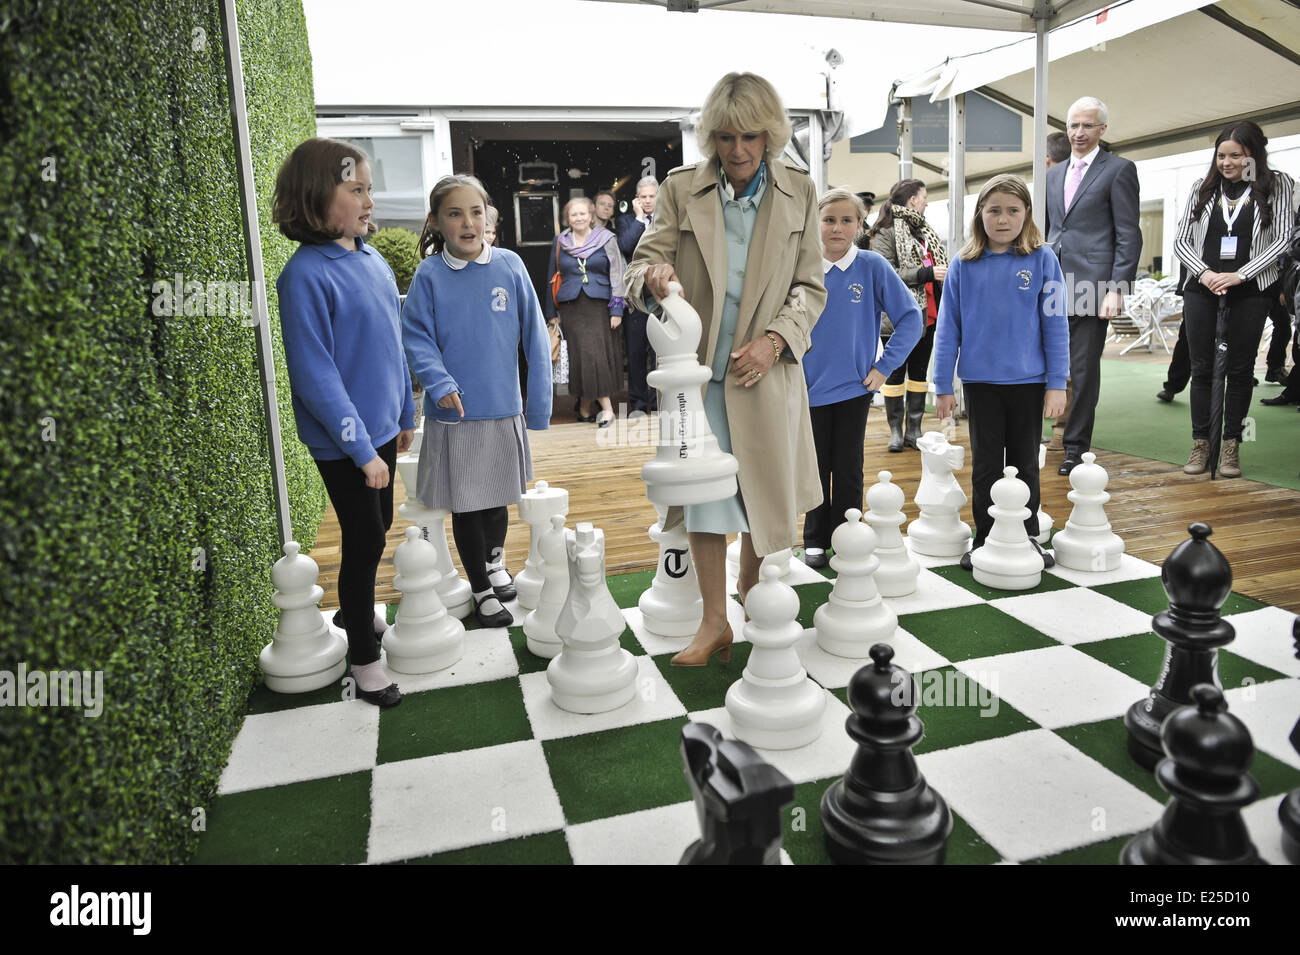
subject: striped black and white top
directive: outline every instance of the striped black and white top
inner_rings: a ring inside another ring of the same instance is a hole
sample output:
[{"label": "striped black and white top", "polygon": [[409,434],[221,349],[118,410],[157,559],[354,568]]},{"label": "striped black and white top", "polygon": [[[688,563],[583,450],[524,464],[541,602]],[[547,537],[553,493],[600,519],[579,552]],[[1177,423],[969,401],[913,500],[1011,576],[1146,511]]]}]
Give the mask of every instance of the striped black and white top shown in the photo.
[{"label": "striped black and white top", "polygon": [[[1289,246],[1295,219],[1293,200],[1294,183],[1287,174],[1273,169],[1274,183],[1271,197],[1272,221],[1266,229],[1261,224],[1262,215],[1255,215],[1251,243],[1252,256],[1238,271],[1244,280],[1256,279],[1260,290],[1268,289],[1279,278],[1281,257]],[[1194,183],[1178,228],[1174,246],[1175,253],[1188,270],[1187,283],[1192,283],[1208,266],[1201,257],[1206,234],[1217,205],[1213,197],[1205,206],[1197,218],[1192,215],[1203,179],[1199,179]]]}]

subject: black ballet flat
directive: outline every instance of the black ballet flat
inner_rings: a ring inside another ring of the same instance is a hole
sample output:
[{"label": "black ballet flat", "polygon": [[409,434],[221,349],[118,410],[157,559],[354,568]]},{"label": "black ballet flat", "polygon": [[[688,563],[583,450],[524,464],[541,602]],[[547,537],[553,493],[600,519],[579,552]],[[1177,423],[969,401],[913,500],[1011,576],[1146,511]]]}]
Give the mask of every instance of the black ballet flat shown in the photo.
[{"label": "black ballet flat", "polygon": [[382,708],[390,708],[400,704],[402,697],[398,685],[394,683],[381,690],[369,691],[357,689],[357,698]]},{"label": "black ballet flat", "polygon": [[811,554],[806,549],[803,557],[803,561],[809,568],[816,569],[824,569],[828,564],[828,560],[824,549],[821,553]]},{"label": "black ballet flat", "polygon": [[514,619],[510,611],[503,606],[499,612],[491,614],[484,613],[476,601],[474,615],[480,626],[487,629],[508,627],[514,625]]},{"label": "black ballet flat", "polygon": [[510,579],[507,583],[499,586],[493,584],[493,590],[495,595],[503,604],[508,601],[516,599],[517,592],[513,576],[506,572]]}]

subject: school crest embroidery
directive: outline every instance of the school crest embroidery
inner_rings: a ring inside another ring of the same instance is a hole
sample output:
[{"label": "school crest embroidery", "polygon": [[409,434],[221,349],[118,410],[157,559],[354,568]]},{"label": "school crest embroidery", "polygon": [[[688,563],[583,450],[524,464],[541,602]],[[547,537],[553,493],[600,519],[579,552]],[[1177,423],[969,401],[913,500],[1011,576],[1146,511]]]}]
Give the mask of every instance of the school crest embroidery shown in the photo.
[{"label": "school crest embroidery", "polygon": [[854,304],[862,302],[863,286],[858,283],[853,283],[848,286],[848,290],[852,296],[850,302]]},{"label": "school crest embroidery", "polygon": [[1017,276],[1023,284],[1017,287],[1020,290],[1028,290],[1030,287],[1032,279],[1032,273],[1028,270],[1021,270],[1017,272]]},{"label": "school crest embroidery", "polygon": [[491,306],[493,311],[502,312],[507,311],[508,301],[508,291],[503,287],[497,286],[492,291],[492,301]]}]

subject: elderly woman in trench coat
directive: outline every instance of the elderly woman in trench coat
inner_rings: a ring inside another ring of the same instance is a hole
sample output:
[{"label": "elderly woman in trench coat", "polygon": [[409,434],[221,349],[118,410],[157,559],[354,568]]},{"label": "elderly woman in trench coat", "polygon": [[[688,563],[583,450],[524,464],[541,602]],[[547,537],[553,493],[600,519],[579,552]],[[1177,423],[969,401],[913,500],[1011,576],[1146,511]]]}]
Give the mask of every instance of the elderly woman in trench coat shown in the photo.
[{"label": "elderly woman in trench coat", "polygon": [[762,556],[795,545],[798,516],[822,502],[801,359],[809,347],[811,330],[825,303],[815,187],[805,173],[778,160],[789,138],[791,128],[778,94],[759,75],[730,73],[718,82],[705,101],[696,135],[706,160],[671,171],[661,189],[653,224],[642,238],[628,272],[628,293],[650,304],[667,296],[669,282],[678,282],[704,323],[697,359],[714,373],[705,386],[705,407],[711,429],[722,447],[737,457],[739,494],[725,501],[669,510],[668,525],[684,519],[704,603],[703,623],[688,647],[672,659],[673,665],[704,666],[715,652],[728,662],[733,635],[726,618],[725,565],[726,533],[742,534],[738,589],[741,601],[757,580]]}]

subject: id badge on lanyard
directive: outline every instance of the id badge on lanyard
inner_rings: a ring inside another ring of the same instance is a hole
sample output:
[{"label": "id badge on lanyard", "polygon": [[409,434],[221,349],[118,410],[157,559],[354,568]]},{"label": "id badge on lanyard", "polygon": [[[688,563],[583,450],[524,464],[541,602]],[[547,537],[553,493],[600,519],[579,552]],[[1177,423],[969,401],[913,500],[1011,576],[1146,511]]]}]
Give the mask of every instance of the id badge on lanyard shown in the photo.
[{"label": "id badge on lanyard", "polygon": [[1238,253],[1238,237],[1231,234],[1235,222],[1250,198],[1249,193],[1245,193],[1238,204],[1230,212],[1226,194],[1221,194],[1220,201],[1220,208],[1224,219],[1228,234],[1221,237],[1219,257],[1223,260],[1231,260],[1236,258]]}]

